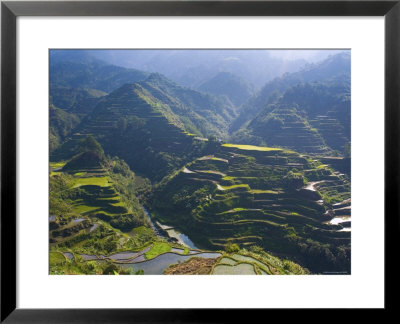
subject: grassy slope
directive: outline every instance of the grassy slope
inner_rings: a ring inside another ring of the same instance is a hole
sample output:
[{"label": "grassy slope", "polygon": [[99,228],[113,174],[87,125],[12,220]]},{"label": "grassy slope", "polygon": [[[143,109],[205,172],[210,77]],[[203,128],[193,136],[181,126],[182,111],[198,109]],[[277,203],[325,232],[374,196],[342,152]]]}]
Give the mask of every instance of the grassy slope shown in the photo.
[{"label": "grassy slope", "polygon": [[[51,250],[55,252],[50,256],[56,260],[51,263],[50,272],[55,273],[96,273],[105,269],[95,267],[91,270],[79,260],[79,254],[107,255],[119,251],[128,250],[139,250],[155,241],[156,237],[148,225],[141,208],[135,197],[119,188],[125,188],[121,174],[115,173],[116,164],[122,164],[113,160],[108,166],[97,170],[89,169],[74,170],[71,174],[61,171],[56,172],[52,171],[50,175],[50,213],[53,218],[50,223],[50,234]],[[57,251],[70,252],[75,254],[74,260],[63,260]],[[50,163],[51,168],[59,168],[65,165],[67,161]],[[134,174],[128,172],[125,176],[126,180],[135,183]]]}]

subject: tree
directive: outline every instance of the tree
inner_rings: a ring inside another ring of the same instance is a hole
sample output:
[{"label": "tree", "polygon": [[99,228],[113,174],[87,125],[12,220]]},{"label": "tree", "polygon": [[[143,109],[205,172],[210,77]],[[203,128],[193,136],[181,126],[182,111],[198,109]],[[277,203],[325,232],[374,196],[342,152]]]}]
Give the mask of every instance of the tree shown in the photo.
[{"label": "tree", "polygon": [[79,148],[80,152],[95,152],[102,156],[104,155],[104,151],[100,144],[92,135],[89,135],[85,138],[79,141]]},{"label": "tree", "polygon": [[238,252],[240,249],[239,245],[235,243],[229,243],[228,245],[227,243],[225,250],[229,253],[231,253]]}]

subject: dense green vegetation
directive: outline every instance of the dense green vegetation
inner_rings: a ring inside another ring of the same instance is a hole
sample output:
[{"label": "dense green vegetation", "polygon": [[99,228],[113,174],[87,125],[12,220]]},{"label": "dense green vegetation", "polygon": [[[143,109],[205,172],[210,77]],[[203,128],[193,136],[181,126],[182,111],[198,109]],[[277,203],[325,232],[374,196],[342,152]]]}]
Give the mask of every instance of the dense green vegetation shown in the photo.
[{"label": "dense green vegetation", "polygon": [[303,275],[310,274],[308,270],[289,260],[278,258],[266,252],[261,248],[257,246],[252,246],[249,250],[236,248],[232,250],[232,244],[227,247],[227,251],[223,254],[213,266],[210,274],[217,275],[233,274],[256,275]]},{"label": "dense green vegetation", "polygon": [[101,101],[91,114],[87,116],[68,141],[53,154],[52,159],[57,160],[69,158],[77,153],[79,140],[84,136],[93,135],[101,144],[109,155],[121,157],[136,172],[144,175],[152,180],[158,181],[192,159],[200,153],[206,145],[203,140],[199,139],[192,133],[189,137],[189,132],[202,136],[210,134],[206,129],[222,136],[227,128],[227,122],[224,118],[231,115],[232,111],[216,111],[221,105],[214,97],[179,87],[158,75],[152,75],[144,82],[126,85],[115,91]]},{"label": "dense green vegetation", "polygon": [[[98,142],[89,137],[81,142],[81,152],[69,161],[61,163],[51,163],[52,167],[62,167],[61,171],[53,172],[50,177],[50,235],[51,249],[99,255],[111,253],[127,247],[138,249],[154,241],[155,237],[154,233],[146,231],[134,231],[135,229],[150,226],[136,197],[139,192],[145,191],[143,182],[137,186],[136,177],[126,164],[118,158],[112,159],[103,156],[99,158],[102,149]],[[86,159],[81,158],[88,155],[92,158]]]},{"label": "dense green vegetation", "polygon": [[71,113],[66,112],[60,109],[59,109],[52,105],[50,105],[49,110],[49,118],[50,122],[49,135],[49,146],[50,152],[54,151],[65,139],[79,123],[80,121],[79,117]]},{"label": "dense green vegetation", "polygon": [[[256,117],[259,112],[267,105],[275,102],[277,96],[284,93],[290,88],[303,83],[314,83],[316,82],[328,84],[350,84],[350,68],[351,62],[349,53],[342,53],[330,57],[322,62],[314,64],[310,64],[300,71],[295,73],[287,73],[266,83],[259,93],[246,102],[241,108],[239,116],[231,125],[230,130],[234,132],[245,126],[249,122]],[[350,115],[350,111],[346,111],[346,114]]]},{"label": "dense green vegetation", "polygon": [[62,86],[53,86],[50,90],[50,102],[55,106],[67,112],[75,114],[81,118],[90,113],[97,104],[97,103],[108,93],[93,89],[88,89],[74,88]]},{"label": "dense green vegetation", "polygon": [[[126,264],[149,262],[176,255],[185,256],[185,262],[169,269],[170,273],[209,274],[300,274],[337,272],[350,273],[351,243],[351,199],[350,92],[349,55],[341,54],[292,74],[288,74],[269,82],[256,96],[248,82],[233,74],[219,71],[195,86],[199,91],[180,86],[158,73],[149,73],[110,65],[77,51],[72,51],[65,55],[52,55],[50,65],[50,196],[50,274],[142,274],[144,271],[132,271]],[[219,251],[223,256],[203,259],[195,256],[203,251]],[[195,246],[181,237],[179,232],[186,234]],[[144,207],[150,211],[150,219]]]},{"label": "dense green vegetation", "polygon": [[[155,188],[152,203],[152,209],[159,220],[178,227],[190,236],[197,246],[209,249],[222,249],[230,244],[235,243],[243,247],[256,245],[279,255],[283,255],[302,264],[314,272],[321,272],[331,270],[349,271],[350,245],[350,233],[341,231],[342,225],[329,225],[324,223],[329,219],[327,212],[333,209],[333,204],[350,198],[349,178],[316,160],[292,151],[235,145],[223,145],[218,148],[213,156],[205,156],[187,164],[183,170]],[[307,186],[314,183],[317,189],[307,189]]]},{"label": "dense green vegetation", "polygon": [[346,146],[350,144],[350,88],[348,84],[339,84],[329,85],[317,83],[315,84],[300,84],[289,89],[280,97],[276,97],[273,102],[262,108],[254,118],[232,136],[233,142],[242,143],[261,144],[280,147],[285,147],[302,152],[329,155],[344,155]]},{"label": "dense green vegetation", "polygon": [[146,97],[170,110],[173,115],[174,120],[179,121],[182,126],[189,132],[204,136],[216,135],[221,138],[227,138],[229,122],[236,116],[236,109],[225,97],[218,97],[208,94],[206,94],[182,87],[171,81],[159,74],[152,74],[149,78],[144,81],[139,83],[147,93]]},{"label": "dense green vegetation", "polygon": [[149,251],[145,253],[146,260],[147,259],[152,259],[161,254],[171,251],[171,247],[168,243],[164,242],[158,242],[154,244]]}]

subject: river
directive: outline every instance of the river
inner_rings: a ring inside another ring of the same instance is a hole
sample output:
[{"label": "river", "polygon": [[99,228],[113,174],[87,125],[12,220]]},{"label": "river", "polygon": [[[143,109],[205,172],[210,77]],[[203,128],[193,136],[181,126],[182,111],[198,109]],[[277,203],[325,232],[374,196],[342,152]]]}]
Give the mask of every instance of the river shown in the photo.
[{"label": "river", "polygon": [[158,222],[157,222],[157,227],[152,220],[150,214],[147,209],[143,207],[146,216],[150,223],[152,228],[158,236],[165,237],[165,236],[161,234],[159,228],[158,230],[158,226],[165,232],[166,232],[169,238],[173,238],[180,244],[192,249],[198,249],[188,236],[180,232],[174,228],[168,225],[162,224]]},{"label": "river", "polygon": [[[159,222],[155,225],[148,210],[143,207],[143,209],[152,229],[153,229],[157,236],[173,238],[182,245],[191,249],[187,254],[183,254],[185,249],[172,248],[172,251],[160,255],[150,260],[146,260],[145,253],[150,250],[151,246],[141,251],[137,252],[126,251],[116,253],[107,257],[103,255],[100,256],[81,254],[81,256],[85,261],[96,260],[103,263],[105,259],[117,261],[118,265],[124,268],[132,268],[135,272],[139,270],[143,270],[144,274],[161,275],[170,265],[186,261],[187,260],[194,256],[204,258],[216,258],[222,255],[216,252],[203,252],[198,249],[188,236],[178,231],[171,226],[159,223]],[[64,253],[66,257],[71,258],[71,256]]]}]

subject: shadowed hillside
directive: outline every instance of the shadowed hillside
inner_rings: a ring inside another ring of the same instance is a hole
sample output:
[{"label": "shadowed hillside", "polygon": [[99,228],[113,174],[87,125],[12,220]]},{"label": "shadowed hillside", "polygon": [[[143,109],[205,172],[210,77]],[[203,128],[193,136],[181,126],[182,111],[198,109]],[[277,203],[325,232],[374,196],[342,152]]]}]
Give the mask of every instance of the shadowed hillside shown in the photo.
[{"label": "shadowed hillside", "polygon": [[349,53],[342,53],[332,56],[318,64],[311,64],[301,71],[294,73],[288,73],[269,82],[262,88],[260,92],[241,107],[240,113],[236,120],[231,124],[230,131],[234,132],[245,126],[251,120],[256,117],[260,110],[264,108],[267,104],[271,103],[271,95],[276,96],[276,93],[281,94],[285,93],[290,88],[303,83],[308,83],[319,82],[329,84],[335,84],[350,83],[350,69],[351,59]]},{"label": "shadowed hillside", "polygon": [[265,144],[270,146],[285,147],[302,152],[322,154],[332,154],[333,149],[338,154],[345,155],[345,148],[350,142],[350,124],[351,120],[350,93],[349,85],[343,84],[336,84],[332,86],[323,85],[318,84],[301,84],[287,90],[282,97],[278,98],[275,103],[271,103],[261,110],[256,117],[249,122],[247,126],[235,133],[232,137],[233,141],[239,143]]}]

